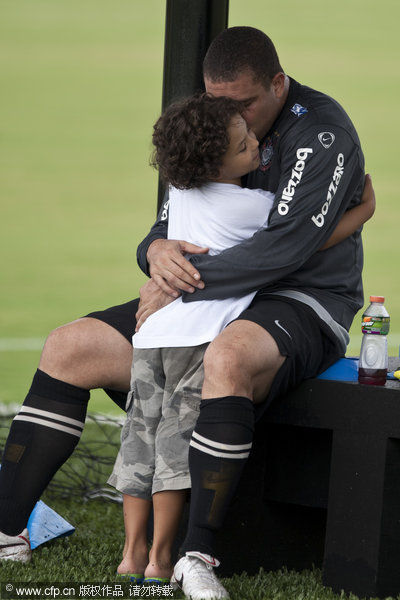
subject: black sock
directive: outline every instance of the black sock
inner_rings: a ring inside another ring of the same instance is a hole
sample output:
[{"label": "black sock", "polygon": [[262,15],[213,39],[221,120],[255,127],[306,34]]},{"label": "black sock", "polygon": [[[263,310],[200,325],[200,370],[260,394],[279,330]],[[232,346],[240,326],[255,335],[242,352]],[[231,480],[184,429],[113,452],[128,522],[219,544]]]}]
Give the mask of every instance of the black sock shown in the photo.
[{"label": "black sock", "polygon": [[55,473],[72,453],[80,438],[86,415],[87,405],[90,395],[89,391],[55,379],[38,369],[20,412],[14,418],[4,450],[0,474],[0,530],[8,535],[17,535],[25,528],[30,514],[35,504]]},{"label": "black sock", "polygon": [[200,414],[190,442],[189,455],[189,464],[192,486],[188,531],[181,549],[181,554],[191,551],[198,551],[214,556],[214,535],[221,527],[230,503],[235,491],[251,448],[254,429],[254,408],[252,402],[246,397],[229,396],[222,398],[203,400],[200,406]]}]

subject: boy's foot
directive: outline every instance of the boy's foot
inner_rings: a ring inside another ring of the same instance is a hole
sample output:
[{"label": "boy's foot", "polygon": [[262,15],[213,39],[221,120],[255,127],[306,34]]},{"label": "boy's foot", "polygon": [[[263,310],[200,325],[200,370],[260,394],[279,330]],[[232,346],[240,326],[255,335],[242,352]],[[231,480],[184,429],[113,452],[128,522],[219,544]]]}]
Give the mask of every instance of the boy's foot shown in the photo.
[{"label": "boy's foot", "polygon": [[145,583],[151,583],[163,585],[169,583],[173,570],[173,565],[171,562],[171,558],[170,553],[156,553],[153,548],[150,552],[149,561],[144,573],[145,577]]},{"label": "boy's foot", "polygon": [[185,556],[178,561],[174,568],[171,584],[174,588],[180,587],[184,593],[186,597],[192,600],[217,600],[229,598],[229,594],[216,577],[213,569],[221,564],[216,559],[206,554],[198,552],[188,552]]},{"label": "boy's foot", "polygon": [[129,581],[134,584],[138,585],[142,585],[144,581],[144,576],[143,574],[133,573],[120,573],[116,572],[117,579],[121,579]]},{"label": "boy's foot", "polygon": [[133,548],[127,546],[126,543],[124,550],[123,558],[120,564],[118,565],[116,574],[119,579],[121,578],[126,579],[136,584],[142,584],[144,577],[144,571],[148,561],[148,551],[146,545],[142,546],[138,545]]},{"label": "boy's foot", "polygon": [[32,554],[30,546],[28,529],[24,529],[19,535],[14,536],[10,536],[0,532],[0,560],[7,560],[25,562],[30,562]]},{"label": "boy's foot", "polygon": [[155,577],[145,577],[143,581],[144,586],[145,585],[151,585],[162,586],[169,585],[170,581],[170,579],[168,576],[167,578],[154,576]]}]

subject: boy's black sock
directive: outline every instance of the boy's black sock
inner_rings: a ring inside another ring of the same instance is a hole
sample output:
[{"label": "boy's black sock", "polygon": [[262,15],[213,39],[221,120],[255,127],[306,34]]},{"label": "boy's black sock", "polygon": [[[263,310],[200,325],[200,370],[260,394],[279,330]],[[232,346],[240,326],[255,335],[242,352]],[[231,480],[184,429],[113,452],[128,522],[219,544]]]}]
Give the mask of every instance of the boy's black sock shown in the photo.
[{"label": "boy's black sock", "polygon": [[84,425],[88,401],[90,396],[89,391],[58,380],[51,377],[38,369],[20,412],[14,417],[4,451],[0,473],[0,530],[8,535],[17,535],[25,528],[30,514],[35,504],[56,472],[72,453],[80,438]]},{"label": "boy's black sock", "polygon": [[188,531],[181,549],[181,554],[191,551],[198,551],[214,556],[214,534],[220,529],[251,449],[254,429],[254,408],[250,399],[244,397],[230,396],[221,398],[203,400],[200,406],[200,414],[190,443],[189,454],[189,464],[192,486]]}]

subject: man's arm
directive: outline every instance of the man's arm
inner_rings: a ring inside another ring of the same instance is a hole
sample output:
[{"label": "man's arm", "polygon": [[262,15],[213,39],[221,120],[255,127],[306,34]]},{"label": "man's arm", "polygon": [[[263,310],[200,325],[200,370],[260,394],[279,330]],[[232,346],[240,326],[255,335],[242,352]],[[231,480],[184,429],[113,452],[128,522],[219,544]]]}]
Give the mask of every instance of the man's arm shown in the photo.
[{"label": "man's arm", "polygon": [[205,288],[190,295],[183,293],[183,301],[188,301],[232,297],[255,291],[296,271],[316,252],[325,244],[350,203],[361,196],[364,178],[363,170],[364,162],[360,148],[343,128],[330,127],[330,131],[335,135],[335,142],[328,148],[323,147],[318,138],[321,126],[309,128],[284,146],[282,141],[282,172],[267,230],[261,229],[250,239],[215,256],[195,256],[191,258],[192,264],[197,268],[206,284]]},{"label": "man's arm", "polygon": [[137,248],[137,261],[140,268],[146,275],[150,276],[163,292],[174,298],[178,297],[182,291],[193,293],[196,288],[202,289],[204,285],[197,270],[183,255],[188,254],[208,253],[208,248],[203,248],[182,240],[167,240],[168,229],[169,203],[168,191],[166,191],[161,209],[155,223],[146,237]]},{"label": "man's arm", "polygon": [[373,216],[375,209],[375,196],[370,175],[368,174],[365,178],[365,184],[363,193],[360,204],[349,210],[343,215],[331,236],[325,244],[320,250],[325,250],[339,243],[351,235]]},{"label": "man's arm", "polygon": [[139,245],[137,249],[137,262],[140,268],[146,275],[150,276],[150,267],[147,258],[147,252],[151,243],[157,239],[166,239],[168,231],[168,215],[169,197],[168,190],[166,190],[162,204],[156,220],[149,233]]}]

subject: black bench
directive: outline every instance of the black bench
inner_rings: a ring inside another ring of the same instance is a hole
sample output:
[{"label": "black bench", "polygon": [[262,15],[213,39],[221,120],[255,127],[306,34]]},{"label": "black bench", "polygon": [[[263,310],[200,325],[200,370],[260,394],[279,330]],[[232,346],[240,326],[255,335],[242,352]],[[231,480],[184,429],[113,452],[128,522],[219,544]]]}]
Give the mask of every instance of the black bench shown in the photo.
[{"label": "black bench", "polygon": [[[322,567],[324,584],[336,591],[352,592],[360,596],[396,596],[400,591],[400,382],[388,381],[385,387],[362,386],[357,383],[313,379],[304,382],[298,389],[273,404],[257,428],[253,449],[238,491],[218,540],[218,554],[223,559],[218,575],[227,576],[244,571],[255,574],[261,566],[266,570],[275,570],[285,566],[290,569],[302,570],[313,566]],[[399,359],[391,359],[390,368],[398,367]]]}]

